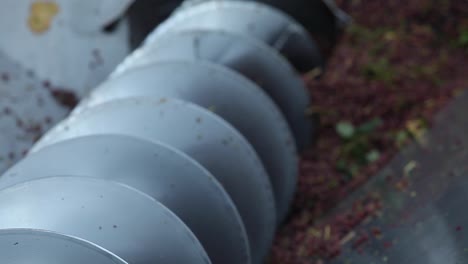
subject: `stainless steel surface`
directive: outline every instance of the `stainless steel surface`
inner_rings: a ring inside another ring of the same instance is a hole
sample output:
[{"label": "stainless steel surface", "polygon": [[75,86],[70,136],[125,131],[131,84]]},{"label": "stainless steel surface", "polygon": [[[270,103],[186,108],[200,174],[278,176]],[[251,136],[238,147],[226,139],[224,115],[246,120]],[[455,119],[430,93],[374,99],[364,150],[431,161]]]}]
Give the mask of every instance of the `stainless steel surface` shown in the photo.
[{"label": "stainless steel surface", "polygon": [[102,180],[85,177],[71,177],[62,176],[30,181],[0,191],[0,229],[17,228],[26,228],[48,230],[84,239],[109,250],[129,263],[142,264],[165,263],[169,264],[178,263],[211,263],[199,242],[193,234],[177,216],[152,198],[136,190],[124,185]]},{"label": "stainless steel surface", "polygon": [[[210,263],[209,257],[216,263],[262,263],[270,247],[277,223],[284,217],[293,194],[297,175],[296,144],[300,150],[309,144],[313,126],[304,114],[310,102],[300,75],[281,54],[285,55],[301,72],[323,64],[317,44],[301,26],[287,15],[263,4],[233,1],[222,3],[217,1],[179,9],[161,30],[162,34],[139,49],[88,99],[68,118],[41,139],[27,158],[0,178],[0,229],[22,228],[39,229],[67,234],[100,246],[131,263]],[[130,9],[128,18],[123,14],[134,0],[58,0],[54,1],[8,0],[1,6],[9,11],[0,20],[0,32],[9,32],[0,42],[0,55],[8,54],[0,68],[15,68],[12,72],[0,73],[0,92],[26,83],[28,92],[37,91],[38,98],[23,100],[16,91],[5,101],[15,107],[4,109],[0,125],[23,127],[26,148],[47,128],[60,119],[76,100],[86,95],[89,90],[103,80],[113,66],[127,54],[142,30],[135,21],[135,9]],[[65,107],[59,111],[40,108],[51,99]],[[164,7],[153,14],[161,14],[173,8],[176,0],[166,0]],[[24,108],[14,105],[17,101],[30,103],[32,99],[39,107]],[[19,145],[8,140],[17,134],[11,133],[1,138],[14,149]],[[26,125],[19,115],[23,110],[34,117]],[[6,152],[9,166],[19,156],[17,152]],[[40,88],[49,93],[45,100]]]},{"label": "stainless steel surface", "polygon": [[22,154],[32,146],[35,140],[41,136],[42,132],[51,128],[53,123],[64,118],[68,112],[67,108],[59,104],[54,98],[49,91],[43,88],[42,81],[36,77],[29,74],[27,70],[16,63],[8,56],[4,53],[0,51],[0,75],[4,76],[0,79],[0,104],[1,108],[0,117],[0,174],[6,170],[22,157]]},{"label": "stainless steel surface", "polygon": [[269,175],[274,190],[278,221],[284,219],[295,191],[298,171],[297,151],[294,145],[294,140],[287,123],[282,114],[269,97],[256,85],[240,75],[221,66],[205,62],[175,61],[166,61],[128,70],[123,74],[107,81],[100,86],[74,110],[73,114],[78,113],[92,106],[118,99],[133,97],[140,97],[177,98],[194,103],[202,107],[213,109],[215,113],[230,123],[244,135],[258,153]]},{"label": "stainless steel surface", "polygon": [[346,25],[350,23],[351,20],[348,15],[338,8],[337,7],[333,0],[260,0],[256,1],[273,6],[294,17],[296,21],[302,25],[313,37],[316,42],[322,56],[325,60],[331,56],[337,43],[339,42],[340,36],[343,32]]},{"label": "stainless steel surface", "polygon": [[165,35],[188,30],[210,30],[223,31],[241,34],[258,39],[276,50],[282,54],[299,70],[304,72],[318,67],[323,68],[323,60],[315,42],[307,31],[291,17],[284,13],[270,6],[254,1],[230,1],[205,1],[202,3],[193,4],[179,10],[167,20],[158,27],[147,38],[144,45],[152,45],[159,38]]},{"label": "stainless steel surface", "polygon": [[[247,0],[244,2],[259,2],[263,5],[268,5],[276,8],[275,12],[281,12],[286,13],[291,16],[308,31],[315,41],[324,60],[330,55],[340,36],[345,25],[349,24],[351,20],[349,16],[336,6],[333,0],[290,0],[286,1],[282,0]],[[195,5],[210,1],[225,2],[229,0],[137,0],[129,11],[129,22],[130,22],[133,47],[138,46],[151,31],[164,20],[168,18],[173,11],[177,12],[183,10],[191,8]]]},{"label": "stainless steel surface", "polygon": [[79,33],[88,34],[95,34],[103,31],[105,27],[124,16],[125,13],[130,6],[136,0],[102,0],[98,1],[88,0],[68,0],[63,2],[61,6],[68,16],[67,21],[71,29]]},{"label": "stainless steel surface", "polygon": [[27,263],[44,264],[61,264],[65,263],[72,264],[95,263],[104,264],[126,264],[128,263],[108,251],[92,243],[80,239],[51,232],[31,229],[4,229],[0,231],[0,262],[7,264],[23,264]]},{"label": "stainless steel surface", "polygon": [[226,66],[240,73],[258,84],[277,104],[285,116],[294,134],[298,148],[302,150],[310,144],[313,127],[311,121],[307,118],[305,113],[309,105],[309,96],[304,83],[298,74],[283,57],[267,46],[253,39],[242,35],[219,31],[212,31],[199,30],[167,34],[164,38],[158,39],[157,45],[150,45],[144,46],[132,54],[117,68],[112,77],[118,76],[131,68],[149,64],[159,61],[176,60],[207,61]]},{"label": "stainless steel surface", "polygon": [[122,13],[131,0],[60,0],[48,1],[26,0],[1,0],[0,5],[0,123],[0,173],[2,173],[22,157],[37,139],[54,124],[65,117],[72,102],[71,95],[75,95],[77,99],[87,94],[89,90],[104,80],[115,67],[129,52],[129,24],[124,18],[112,32],[104,31],[100,24],[87,28],[86,32],[77,30],[76,26],[90,25],[91,21],[106,23]]},{"label": "stainless steel surface", "polygon": [[[235,206],[228,195],[220,184],[211,174],[192,159],[171,147],[127,136],[111,135],[81,137],[59,142],[46,147],[24,159],[6,172],[0,180],[0,189],[19,183],[54,175],[77,175],[111,180],[125,184],[145,193],[160,202],[179,217],[194,233],[206,250],[211,260],[215,263],[250,263],[250,256],[247,237],[244,226]],[[219,237],[220,233],[230,243],[219,243]]]},{"label": "stainless steel surface", "polygon": [[155,142],[162,142],[182,151],[197,161],[215,176],[223,186],[231,197],[238,209],[246,228],[251,248],[252,261],[257,264],[266,254],[272,242],[274,232],[276,225],[276,214],[273,194],[270,182],[261,162],[253,149],[240,133],[222,119],[207,110],[187,102],[174,99],[162,98],[141,97],[117,100],[96,106],[71,117],[45,135],[35,146],[32,151],[36,151],[47,145],[69,138],[86,135],[105,134],[120,134],[133,136]]},{"label": "stainless steel surface", "polygon": [[112,33],[104,32],[101,26],[120,14],[132,0],[62,0],[48,1],[26,0],[1,0],[1,10],[6,10],[0,14],[0,31],[3,35],[0,39],[0,51],[5,53],[22,67],[32,71],[41,80],[46,80],[56,86],[66,88],[81,96],[104,80],[116,65],[130,52],[129,45],[129,28],[128,23],[124,18]]},{"label": "stainless steel surface", "polygon": [[340,28],[344,28],[351,23],[352,23],[352,17],[350,16],[337,6],[334,0],[322,0],[322,1],[332,12],[336,18],[337,22],[337,26]]},{"label": "stainless steel surface", "polygon": [[131,30],[130,33],[130,39],[131,47],[134,48],[139,47],[148,34],[154,30],[158,25],[169,17],[178,6],[182,4],[183,0],[139,0],[134,2],[128,11],[127,15]]},{"label": "stainless steel surface", "polygon": [[[336,20],[338,25],[342,26],[346,25],[351,22],[352,18],[337,6],[334,0],[312,0],[309,2],[319,2],[324,3],[326,7],[330,9]],[[302,0],[296,0],[287,2],[283,0],[264,0],[262,1],[251,1],[254,2],[260,2],[269,6],[280,6],[284,8],[288,4],[292,7],[296,7],[297,3],[301,3],[304,8],[308,7],[306,2]],[[234,2],[237,1],[242,1],[240,0],[185,0],[176,11],[187,9],[199,4],[209,2],[216,2],[224,4],[225,2],[230,1]],[[300,10],[294,9],[295,12],[291,12],[291,16],[295,17],[299,16]],[[276,8],[280,10],[273,10],[277,12],[285,11],[278,7]],[[244,0],[247,2],[248,0]]]}]

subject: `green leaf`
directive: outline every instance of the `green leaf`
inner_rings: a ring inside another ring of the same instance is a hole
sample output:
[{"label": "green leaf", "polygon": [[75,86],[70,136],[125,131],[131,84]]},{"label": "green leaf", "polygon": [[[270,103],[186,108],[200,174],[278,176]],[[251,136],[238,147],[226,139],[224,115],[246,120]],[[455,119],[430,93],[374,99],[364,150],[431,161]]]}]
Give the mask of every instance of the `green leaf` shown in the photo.
[{"label": "green leaf", "polygon": [[335,179],[331,179],[328,184],[328,187],[331,188],[336,188],[339,184],[339,182]]},{"label": "green leaf", "polygon": [[461,30],[458,41],[458,45],[462,47],[468,47],[468,29],[466,30]]},{"label": "green leaf", "polygon": [[380,156],[380,152],[374,149],[375,150],[372,150],[366,154],[366,159],[368,163],[372,163],[378,160],[379,160]]},{"label": "green leaf", "polygon": [[353,176],[357,175],[359,172],[361,167],[357,164],[353,162],[349,163],[349,162],[343,159],[341,159],[337,161],[336,167],[337,171],[338,171],[344,174],[344,178],[343,179],[347,181],[351,180]]},{"label": "green leaf", "polygon": [[353,124],[349,122],[345,121],[340,121],[342,122],[337,123],[335,128],[338,135],[343,138],[345,139],[349,139],[350,138],[354,135],[355,131],[355,128]]},{"label": "green leaf", "polygon": [[400,131],[398,131],[395,137],[395,140],[398,147],[400,147],[402,146],[408,141],[409,137],[408,133],[406,131],[402,130]]},{"label": "green leaf", "polygon": [[350,163],[349,170],[352,177],[353,175],[353,177],[357,175],[358,175],[359,172],[361,168],[358,164],[352,163],[351,165]]},{"label": "green leaf", "polygon": [[336,169],[341,172],[347,172],[348,166],[347,167],[347,162],[343,159],[339,159],[336,164]]},{"label": "green leaf", "polygon": [[375,118],[373,119],[360,125],[357,130],[361,133],[366,134],[373,132],[383,124],[383,121],[379,118]]},{"label": "green leaf", "polygon": [[379,60],[370,62],[366,65],[363,67],[362,72],[367,79],[372,80],[378,80],[390,83],[394,80],[395,76],[395,72],[387,58],[380,58]]}]

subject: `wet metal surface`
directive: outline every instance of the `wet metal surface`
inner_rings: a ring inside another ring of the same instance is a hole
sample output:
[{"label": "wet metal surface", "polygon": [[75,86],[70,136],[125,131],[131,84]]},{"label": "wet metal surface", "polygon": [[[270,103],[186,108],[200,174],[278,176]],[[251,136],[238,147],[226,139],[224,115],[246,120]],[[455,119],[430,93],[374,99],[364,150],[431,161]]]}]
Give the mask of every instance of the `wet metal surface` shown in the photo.
[{"label": "wet metal surface", "polygon": [[382,230],[382,235],[377,237],[370,236],[360,247],[347,243],[345,251],[330,263],[366,263],[427,264],[449,264],[468,263],[468,215],[465,208],[468,203],[468,168],[467,164],[468,154],[468,120],[465,115],[468,111],[468,94],[464,93],[436,117],[435,126],[422,142],[409,147],[400,154],[377,176],[363,188],[354,194],[338,208],[337,212],[351,206],[353,202],[369,195],[380,198],[383,207],[378,217],[370,219],[359,230],[369,233],[371,229]]},{"label": "wet metal surface", "polygon": [[259,85],[275,102],[282,111],[287,120],[294,134],[297,146],[300,151],[310,144],[311,138],[314,128],[312,122],[306,115],[306,110],[309,106],[310,102],[309,94],[301,77],[292,67],[287,60],[268,46],[250,37],[235,33],[207,30],[196,30],[191,31],[178,32],[165,35],[156,42],[142,47],[131,55],[116,69],[111,78],[117,76],[134,67],[146,65],[160,61],[182,60],[195,61],[207,61],[225,66],[243,75]]},{"label": "wet metal surface", "polygon": [[87,241],[72,237],[55,233],[37,230],[27,229],[12,229],[8,230],[0,230],[0,262],[11,264],[23,264],[32,262],[36,264],[61,264],[65,263],[74,264],[90,263],[109,264],[126,264],[128,263],[104,249]]},{"label": "wet metal surface", "polygon": [[103,30],[106,24],[120,15],[132,1],[128,0],[106,0],[102,1],[86,0],[57,0],[52,2],[32,0],[2,0],[1,9],[7,12],[1,12],[0,21],[0,51],[9,55],[11,59],[22,67],[33,72],[42,81],[46,80],[57,86],[64,87],[81,96],[101,82],[110,72],[129,52],[129,28],[128,23],[124,18],[111,33]]},{"label": "wet metal surface", "polygon": [[69,110],[55,99],[50,91],[44,87],[43,82],[9,57],[4,53],[0,51],[0,147],[0,172],[3,172],[11,166],[25,154],[36,140],[56,122],[64,118]]},{"label": "wet metal surface", "polygon": [[130,263],[141,264],[151,264],[159,262],[168,263],[191,263],[204,264],[211,263],[203,248],[193,234],[183,222],[169,210],[157,201],[145,194],[127,186],[106,180],[97,179],[86,177],[74,177],[62,176],[39,179],[19,184],[0,191],[0,229],[17,228],[26,228],[48,230],[84,239],[105,248]]},{"label": "wet metal surface", "polygon": [[99,87],[73,111],[73,115],[91,106],[118,99],[133,97],[144,97],[151,96],[161,98],[178,98],[212,110],[240,131],[257,151],[269,175],[275,194],[278,220],[283,219],[287,212],[296,187],[298,171],[298,160],[293,136],[283,115],[271,99],[257,85],[240,75],[219,65],[205,62],[193,61],[165,61],[141,67],[133,68],[118,76],[107,81]]},{"label": "wet metal surface", "polygon": [[[350,23],[352,19],[340,9],[336,5],[333,0],[258,0],[257,2],[269,5],[291,16],[312,35],[321,53],[324,58],[329,57],[337,41],[338,37],[344,28],[344,26]],[[197,4],[213,0],[186,0],[181,8],[182,9]],[[233,1],[231,0],[217,0],[220,2]]]},{"label": "wet metal surface", "polygon": [[[9,123],[0,139],[10,144],[11,138],[22,139],[16,134],[8,132],[21,128],[27,143],[20,155],[27,157],[2,178],[0,197],[0,229],[31,228],[48,230],[82,238],[103,247],[133,264],[164,263],[211,263],[209,257],[216,263],[262,263],[271,245],[275,229],[286,213],[297,179],[296,147],[301,150],[309,145],[314,126],[305,114],[310,103],[308,94],[299,72],[324,65],[319,47],[302,26],[280,11],[258,3],[247,1],[217,1],[181,8],[160,31],[162,36],[148,41],[121,65],[107,83],[103,85],[72,114],[40,139],[27,156],[27,148],[95,86],[104,80],[115,64],[123,58],[144,30],[139,30],[132,10],[131,21],[124,14],[134,0],[93,0],[20,1],[6,0],[2,7],[10,12],[0,18],[0,31],[5,33],[0,42],[0,51],[10,56],[0,64],[7,72],[0,72],[0,93],[14,87],[2,112]],[[18,99],[17,87],[24,83],[34,83],[26,88],[29,100],[37,100],[38,107],[29,108],[31,101]],[[9,158],[3,170],[19,157],[15,150],[1,155]],[[176,1],[168,0],[161,9],[154,12],[162,14],[173,8]],[[63,110],[41,109],[52,98]],[[21,110],[32,114],[32,120],[22,120]],[[40,90],[37,97],[31,99],[28,95]],[[40,97],[45,93],[50,93],[47,99]]]},{"label": "wet metal surface", "polygon": [[2,0],[0,6],[0,94],[0,172],[3,172],[21,158],[38,138],[54,124],[62,119],[80,98],[102,81],[129,52],[129,24],[124,18],[110,31],[104,30],[106,24],[123,13],[132,0],[105,0],[101,1],[87,0],[66,0],[46,1],[24,0]]},{"label": "wet metal surface", "polygon": [[202,165],[216,177],[226,190],[236,205],[243,220],[250,240],[251,252],[254,263],[265,257],[272,242],[276,223],[276,211],[273,193],[268,176],[262,164],[255,151],[240,133],[222,119],[205,109],[190,103],[174,99],[151,97],[121,99],[95,106],[69,118],[51,130],[33,147],[32,152],[59,141],[85,135],[108,134],[118,134],[132,136],[151,141],[167,144],[187,154]]},{"label": "wet metal surface", "polygon": [[[250,256],[247,236],[241,219],[235,206],[228,195],[218,181],[205,169],[188,156],[170,147],[126,136],[110,135],[94,136],[76,138],[54,144],[28,156],[10,169],[0,179],[0,189],[19,183],[46,177],[50,175],[75,175],[105,179],[122,183],[139,190],[154,198],[176,214],[194,233],[207,251],[213,261],[220,263],[249,263]],[[231,243],[219,243],[219,233]]]},{"label": "wet metal surface", "polygon": [[284,56],[300,71],[305,72],[317,67],[323,67],[323,60],[321,56],[316,43],[307,31],[291,17],[281,11],[269,6],[253,1],[204,1],[206,2],[189,5],[187,7],[181,8],[172,16],[147,37],[144,45],[149,45],[164,35],[182,31],[193,30],[210,30],[223,31],[241,34],[255,38],[263,42],[279,52]]}]

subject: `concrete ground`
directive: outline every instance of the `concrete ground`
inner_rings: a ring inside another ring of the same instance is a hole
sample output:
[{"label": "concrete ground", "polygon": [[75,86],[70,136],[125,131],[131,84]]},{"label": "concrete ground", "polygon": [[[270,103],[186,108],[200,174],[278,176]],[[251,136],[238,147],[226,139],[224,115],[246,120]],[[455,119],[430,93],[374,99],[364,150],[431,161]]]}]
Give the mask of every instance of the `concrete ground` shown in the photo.
[{"label": "concrete ground", "polygon": [[468,263],[468,211],[466,210],[468,202],[468,154],[468,94],[466,93],[457,98],[436,116],[434,128],[423,139],[407,148],[398,155],[375,177],[343,202],[329,217],[334,217],[362,199],[372,197],[379,200],[381,207],[358,228],[342,241],[344,250],[329,263],[394,263],[403,264]]}]

